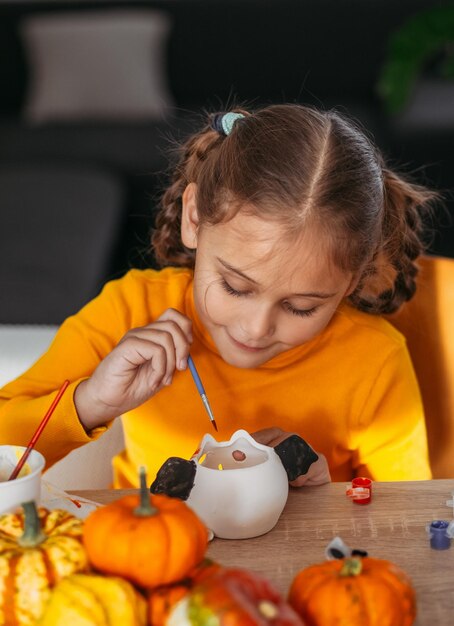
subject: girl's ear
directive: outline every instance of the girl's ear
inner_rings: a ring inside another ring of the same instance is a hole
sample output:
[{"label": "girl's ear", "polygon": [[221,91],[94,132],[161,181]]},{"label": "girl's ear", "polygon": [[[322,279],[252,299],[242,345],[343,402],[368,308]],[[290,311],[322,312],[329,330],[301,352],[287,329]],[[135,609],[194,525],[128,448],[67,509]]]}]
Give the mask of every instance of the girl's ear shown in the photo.
[{"label": "girl's ear", "polygon": [[182,241],[185,246],[190,249],[197,249],[197,232],[199,224],[199,219],[197,207],[197,185],[194,183],[189,183],[185,189],[182,196],[181,236]]}]

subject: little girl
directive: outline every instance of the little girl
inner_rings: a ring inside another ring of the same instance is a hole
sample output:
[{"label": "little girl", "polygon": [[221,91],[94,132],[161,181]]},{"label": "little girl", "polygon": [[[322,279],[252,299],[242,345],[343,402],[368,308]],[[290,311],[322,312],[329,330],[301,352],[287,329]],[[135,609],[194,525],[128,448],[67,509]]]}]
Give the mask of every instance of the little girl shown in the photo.
[{"label": "little girl", "polygon": [[130,270],[123,278],[108,283],[99,296],[63,323],[48,351],[26,373],[0,391],[0,441],[26,445],[64,378],[72,381],[37,445],[50,465],[76,447],[100,436],[116,417],[122,416],[126,450],[114,459],[114,487],[137,486],[137,468],[145,464],[151,479],[169,456],[190,457],[211,426],[187,366],[188,354],[193,357],[209,398],[219,430],[218,440],[227,440],[239,427],[248,430],[261,442],[273,446],[296,432],[318,452],[320,459],[292,484],[316,484],[330,479],[349,480],[356,474],[379,480],[430,479],[424,417],[419,390],[404,339],[380,314],[394,311],[414,294],[417,256],[422,252],[420,215],[435,197],[431,192],[407,182],[386,168],[381,155],[359,128],[334,111],[322,112],[301,105],[273,105],[257,111],[218,114],[184,144],[170,187],[165,191],[153,238],[153,251],[165,270]]}]

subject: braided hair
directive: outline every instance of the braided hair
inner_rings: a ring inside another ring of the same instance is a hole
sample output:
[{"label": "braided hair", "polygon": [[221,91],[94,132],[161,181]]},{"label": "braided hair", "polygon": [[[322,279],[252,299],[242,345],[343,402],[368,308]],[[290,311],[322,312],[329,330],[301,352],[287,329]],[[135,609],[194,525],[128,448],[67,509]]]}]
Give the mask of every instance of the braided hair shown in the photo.
[{"label": "braided hair", "polygon": [[180,232],[183,193],[189,183],[197,184],[197,205],[200,227],[226,221],[242,210],[285,226],[289,237],[297,237],[303,229],[316,226],[315,232],[324,238],[336,266],[355,275],[358,282],[348,301],[357,308],[372,314],[391,313],[415,293],[418,257],[424,250],[424,219],[439,194],[415,184],[388,168],[379,150],[356,123],[334,110],[322,111],[304,105],[289,104],[269,106],[250,113],[243,110],[227,134],[222,131],[222,114],[211,115],[202,129],[191,136],[179,149],[178,160],[170,184],[163,194],[152,237],[153,252],[160,265],[173,264],[193,268],[196,253],[182,244]]}]

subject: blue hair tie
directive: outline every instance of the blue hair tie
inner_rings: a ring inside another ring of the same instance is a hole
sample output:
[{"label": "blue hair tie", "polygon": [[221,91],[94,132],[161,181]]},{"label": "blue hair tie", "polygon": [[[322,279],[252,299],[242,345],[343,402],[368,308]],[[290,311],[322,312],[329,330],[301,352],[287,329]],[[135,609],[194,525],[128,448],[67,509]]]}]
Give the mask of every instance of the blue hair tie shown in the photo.
[{"label": "blue hair tie", "polygon": [[236,121],[245,117],[243,114],[239,113],[231,112],[221,113],[215,115],[212,119],[211,125],[214,130],[221,134],[228,136],[231,132]]}]

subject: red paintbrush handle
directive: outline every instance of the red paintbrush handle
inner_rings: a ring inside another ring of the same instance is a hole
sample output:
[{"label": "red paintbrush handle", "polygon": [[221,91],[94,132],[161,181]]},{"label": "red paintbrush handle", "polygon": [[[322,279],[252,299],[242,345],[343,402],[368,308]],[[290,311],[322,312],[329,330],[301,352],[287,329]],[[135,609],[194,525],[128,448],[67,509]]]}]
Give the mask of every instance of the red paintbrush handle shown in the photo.
[{"label": "red paintbrush handle", "polygon": [[30,440],[27,447],[10,476],[8,480],[12,480],[16,479],[41,434],[63,394],[69,384],[69,380],[65,380],[59,391],[35,432]]}]

